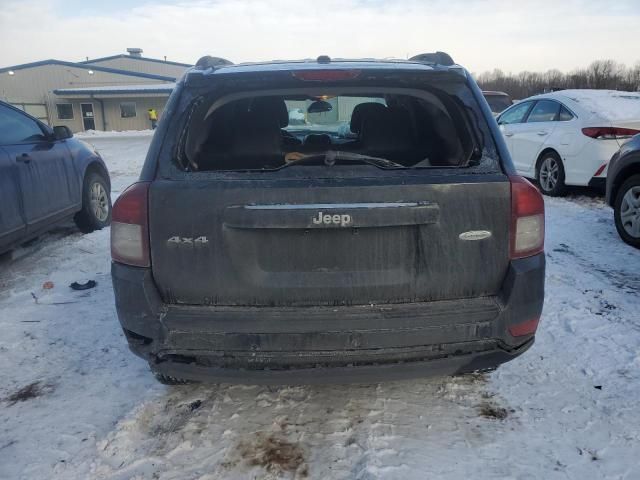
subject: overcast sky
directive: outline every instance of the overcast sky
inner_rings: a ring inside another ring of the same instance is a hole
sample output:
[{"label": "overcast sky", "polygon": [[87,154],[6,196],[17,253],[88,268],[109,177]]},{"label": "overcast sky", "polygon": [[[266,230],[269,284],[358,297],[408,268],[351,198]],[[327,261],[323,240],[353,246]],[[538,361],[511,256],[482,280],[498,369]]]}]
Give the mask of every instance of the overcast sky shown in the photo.
[{"label": "overcast sky", "polygon": [[73,61],[122,53],[129,47],[142,47],[146,56],[193,63],[203,54],[225,57],[234,62],[277,59],[314,58],[321,53],[336,57],[391,57],[402,58],[426,51],[445,50],[457,61],[475,73],[498,68],[508,71],[559,69],[565,71],[586,65],[596,59],[610,58],[631,65],[640,60],[640,0],[618,0],[614,3],[600,0],[383,0],[284,0],[262,1],[245,0],[157,1],[113,0],[0,0],[0,67],[51,58]]}]

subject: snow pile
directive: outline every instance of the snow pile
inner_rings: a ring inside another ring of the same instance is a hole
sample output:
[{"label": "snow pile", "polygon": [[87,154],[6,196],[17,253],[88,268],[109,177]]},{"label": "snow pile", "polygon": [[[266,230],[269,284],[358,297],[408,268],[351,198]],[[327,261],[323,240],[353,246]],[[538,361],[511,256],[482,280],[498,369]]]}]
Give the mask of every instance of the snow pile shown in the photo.
[{"label": "snow pile", "polygon": [[[617,238],[610,211],[600,198],[574,197],[547,200],[547,300],[536,344],[529,352],[490,375],[429,379],[373,385],[285,387],[223,386],[164,387],[152,378],[145,363],[129,352],[116,318],[109,275],[108,230],[83,236],[71,227],[62,227],[0,262],[0,365],[3,381],[0,387],[0,479],[74,479],[196,480],[263,478],[400,479],[450,478],[455,479],[640,478],[640,417],[636,411],[640,394],[640,327],[638,320],[640,254]],[[91,138],[111,168],[116,195],[137,177],[150,138],[125,135]],[[97,288],[79,293],[67,288],[72,281],[97,280]],[[48,280],[54,288],[42,288]]]},{"label": "snow pile", "polygon": [[[88,130],[74,134],[75,137],[84,140],[89,140],[93,138],[115,138],[121,141],[122,137],[152,137],[156,130],[146,129],[148,130],[138,130],[116,131],[106,131]],[[141,164],[136,166],[140,168]]]},{"label": "snow pile", "polygon": [[297,108],[292,110],[291,109],[288,113],[289,119],[289,124],[291,125],[300,124],[304,124],[306,119],[305,120],[305,115],[303,111],[301,109]]}]

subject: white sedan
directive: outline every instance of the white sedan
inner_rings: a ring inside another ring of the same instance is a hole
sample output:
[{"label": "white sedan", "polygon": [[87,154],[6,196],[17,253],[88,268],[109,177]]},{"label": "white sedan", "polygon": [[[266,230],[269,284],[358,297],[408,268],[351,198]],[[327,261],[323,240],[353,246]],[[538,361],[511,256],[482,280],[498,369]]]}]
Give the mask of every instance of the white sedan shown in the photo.
[{"label": "white sedan", "polygon": [[627,139],[640,132],[640,93],[603,90],[563,90],[531,97],[516,104],[504,111],[497,119],[512,157],[515,167],[519,174],[538,181],[541,191],[548,195],[562,195],[567,185],[593,186],[604,187],[609,160]]}]

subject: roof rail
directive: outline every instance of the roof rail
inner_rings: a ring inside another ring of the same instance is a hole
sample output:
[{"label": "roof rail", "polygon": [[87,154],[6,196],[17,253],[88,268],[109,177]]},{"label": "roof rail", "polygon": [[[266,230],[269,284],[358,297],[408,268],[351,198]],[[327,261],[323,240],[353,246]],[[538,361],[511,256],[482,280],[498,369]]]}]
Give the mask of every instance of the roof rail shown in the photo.
[{"label": "roof rail", "polygon": [[223,66],[229,65],[233,65],[232,61],[219,57],[215,57],[207,55],[200,58],[196,63],[196,68],[201,69],[213,68],[214,69]]},{"label": "roof rail", "polygon": [[417,62],[438,65],[447,66],[451,66],[455,64],[451,56],[444,52],[438,51],[434,53],[424,53],[413,56],[408,60]]}]

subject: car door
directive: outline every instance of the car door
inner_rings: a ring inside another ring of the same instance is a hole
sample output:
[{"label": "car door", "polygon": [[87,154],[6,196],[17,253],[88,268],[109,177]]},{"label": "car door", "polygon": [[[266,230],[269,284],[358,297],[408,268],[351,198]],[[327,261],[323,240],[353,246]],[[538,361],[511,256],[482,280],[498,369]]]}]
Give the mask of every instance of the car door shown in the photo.
[{"label": "car door", "polygon": [[14,164],[24,218],[27,225],[27,233],[38,229],[42,224],[61,218],[77,210],[80,198],[79,187],[69,151],[64,141],[57,141],[46,127],[22,112],[6,105],[0,105],[0,121],[2,133],[0,137],[0,145]]},{"label": "car door", "polygon": [[558,115],[560,111],[560,104],[553,100],[544,99],[536,102],[528,114],[525,122],[520,124],[512,136],[513,148],[519,161],[515,168],[521,173],[528,176],[535,176],[535,165],[539,154],[553,133],[556,127]]},{"label": "car door", "polygon": [[524,163],[523,159],[519,158],[514,146],[514,136],[520,132],[526,119],[528,114],[535,102],[533,101],[525,101],[512,106],[500,115],[497,120],[517,171],[522,174],[521,169]]},{"label": "car door", "polygon": [[[24,236],[26,225],[22,213],[18,182],[14,163],[6,152],[0,146],[0,254],[7,247]],[[0,142],[3,134],[3,126],[0,122]]]},{"label": "car door", "polygon": [[558,115],[552,135],[548,141],[561,155],[564,159],[565,156],[576,156],[584,144],[580,141],[584,135],[581,131],[581,125],[573,112],[560,102],[560,111]]}]

